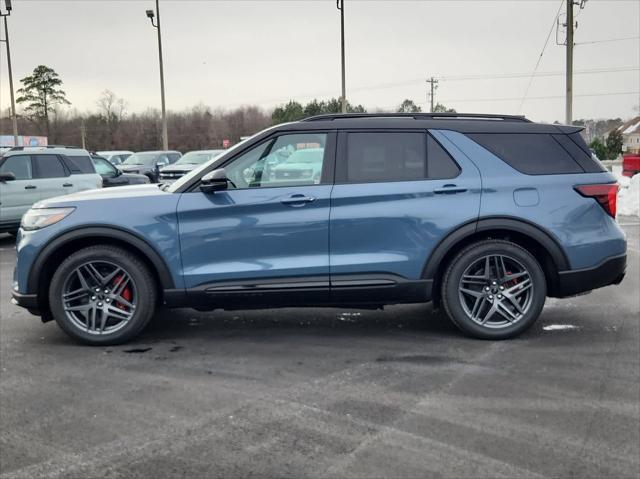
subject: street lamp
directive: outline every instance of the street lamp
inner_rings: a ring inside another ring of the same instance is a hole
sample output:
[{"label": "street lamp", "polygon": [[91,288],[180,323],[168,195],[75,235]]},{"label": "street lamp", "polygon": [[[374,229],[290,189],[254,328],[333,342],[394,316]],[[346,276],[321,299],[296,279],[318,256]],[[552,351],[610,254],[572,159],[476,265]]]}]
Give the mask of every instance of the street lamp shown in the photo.
[{"label": "street lamp", "polygon": [[14,141],[14,146],[18,146],[18,135],[17,120],[15,104],[13,80],[9,38],[7,20],[7,16],[11,15],[12,7],[11,0],[5,0],[5,7],[6,13],[3,13],[0,9],[0,16],[3,17],[5,33],[5,39],[3,40],[6,44],[7,57],[9,81],[10,90],[11,110]]},{"label": "street lamp", "polygon": [[345,51],[344,28],[344,0],[336,0],[336,4],[337,8],[340,12],[341,18],[341,58],[342,80],[341,110],[343,114],[347,112],[346,94],[345,77]]},{"label": "street lamp", "polygon": [[[167,122],[165,100],[164,73],[163,62],[160,15],[159,6],[159,0],[156,0],[156,6],[155,15],[153,10],[146,10],[146,16],[150,19],[152,26],[157,29],[158,40],[159,62],[160,75],[161,95],[162,130],[162,135],[163,149],[168,151],[168,143]],[[154,23],[154,16],[157,16],[157,20]]]}]

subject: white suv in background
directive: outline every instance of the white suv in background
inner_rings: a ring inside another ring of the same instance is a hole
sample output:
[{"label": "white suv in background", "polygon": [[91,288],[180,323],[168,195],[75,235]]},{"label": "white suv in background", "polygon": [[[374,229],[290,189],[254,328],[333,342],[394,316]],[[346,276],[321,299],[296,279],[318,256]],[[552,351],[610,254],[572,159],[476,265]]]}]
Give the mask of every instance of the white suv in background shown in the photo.
[{"label": "white suv in background", "polygon": [[34,203],[49,198],[91,189],[102,188],[102,177],[97,174],[89,153],[83,149],[68,147],[17,147],[3,153],[0,157],[0,233],[5,232],[14,233],[18,230],[22,216]]},{"label": "white suv in background", "polygon": [[132,151],[120,150],[113,151],[99,151],[95,153],[100,156],[106,159],[110,162],[115,166],[119,165],[130,156],[134,153]]}]

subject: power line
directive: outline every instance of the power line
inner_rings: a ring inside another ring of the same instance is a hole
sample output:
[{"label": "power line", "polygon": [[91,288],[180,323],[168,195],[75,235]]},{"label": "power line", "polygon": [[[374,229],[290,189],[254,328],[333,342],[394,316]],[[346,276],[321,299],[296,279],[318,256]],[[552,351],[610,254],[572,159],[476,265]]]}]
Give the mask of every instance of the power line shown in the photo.
[{"label": "power line", "polygon": [[[451,99],[443,100],[444,103],[461,102],[480,102],[503,101],[516,101],[521,99],[518,97],[514,97],[510,98],[485,98],[477,99],[479,98],[465,99]],[[640,91],[627,91],[625,92],[619,92],[597,93],[584,94],[574,95],[574,97],[591,97],[612,96],[635,95],[640,95]],[[555,95],[551,96],[544,96],[530,97],[526,100],[534,100],[557,99],[565,98],[565,95]]]},{"label": "power line", "polygon": [[[457,76],[453,75],[434,77],[436,80],[451,81],[492,80],[498,80],[528,78],[531,74],[525,71],[520,73],[497,73]],[[275,98],[257,102],[249,102],[218,105],[221,108],[226,108],[252,104],[265,104],[282,103],[294,99],[304,99],[319,98],[332,95],[331,91],[298,94],[286,97]],[[424,83],[424,79],[412,79],[399,82],[382,83],[357,87],[353,87],[350,91],[358,91],[358,92],[416,85]],[[635,72],[640,71],[640,67],[622,67],[597,68],[591,69],[574,70],[574,74],[593,74],[616,73]],[[538,72],[536,77],[549,77],[564,76],[564,71],[550,71],[546,72]]]},{"label": "power line", "polygon": [[[521,101],[518,111],[519,112],[521,111],[525,100],[527,96],[532,83],[542,59],[550,38],[553,32],[555,27],[561,11],[564,4],[564,0],[561,0],[558,10],[555,16],[548,34],[543,47],[530,78],[526,89]],[[572,2],[574,0],[568,0]]]},{"label": "power line", "polygon": [[640,39],[640,36],[636,36],[634,37],[627,37],[619,38],[607,39],[591,41],[575,43],[575,45],[583,45],[596,44],[614,42],[624,41],[631,40],[636,40]]},{"label": "power line", "polygon": [[[524,72],[522,73],[486,74],[459,76],[446,76],[436,77],[437,79],[449,81],[484,80],[482,79],[508,79],[527,78],[532,74],[529,72]],[[610,73],[614,73],[634,71],[640,71],[640,67],[612,67],[610,68],[599,68],[578,70],[574,71],[574,74],[587,74]],[[536,77],[564,76],[565,72],[563,71],[550,71],[548,72],[537,72]]]}]

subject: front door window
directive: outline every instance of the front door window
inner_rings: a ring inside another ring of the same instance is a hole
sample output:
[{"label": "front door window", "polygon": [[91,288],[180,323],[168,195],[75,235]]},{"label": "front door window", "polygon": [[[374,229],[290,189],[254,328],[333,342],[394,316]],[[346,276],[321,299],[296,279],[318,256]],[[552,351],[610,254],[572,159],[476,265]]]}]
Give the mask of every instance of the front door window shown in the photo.
[{"label": "front door window", "polygon": [[227,176],[233,183],[238,189],[290,186],[301,186],[316,185],[321,182],[327,137],[327,133],[302,133],[281,135],[258,146],[240,156],[225,168]]}]

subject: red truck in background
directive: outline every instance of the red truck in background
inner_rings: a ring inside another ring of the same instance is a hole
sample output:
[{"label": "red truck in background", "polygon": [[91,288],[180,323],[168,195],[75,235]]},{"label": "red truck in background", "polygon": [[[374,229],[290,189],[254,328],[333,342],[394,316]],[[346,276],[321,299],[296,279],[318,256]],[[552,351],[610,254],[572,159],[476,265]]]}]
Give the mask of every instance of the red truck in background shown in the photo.
[{"label": "red truck in background", "polygon": [[623,155],[623,169],[622,173],[624,176],[631,177],[636,174],[640,173],[640,153],[628,153]]}]

